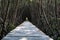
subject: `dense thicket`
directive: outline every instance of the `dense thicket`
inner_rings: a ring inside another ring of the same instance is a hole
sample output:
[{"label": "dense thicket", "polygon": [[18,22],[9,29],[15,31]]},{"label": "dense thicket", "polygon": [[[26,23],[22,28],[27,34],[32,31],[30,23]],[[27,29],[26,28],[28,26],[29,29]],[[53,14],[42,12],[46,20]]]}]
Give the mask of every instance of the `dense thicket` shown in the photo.
[{"label": "dense thicket", "polygon": [[26,17],[28,17],[29,21],[30,21],[35,25],[41,30],[51,37],[56,40],[59,39],[60,35],[60,0],[0,0],[0,39],[5,36],[8,32],[15,28],[16,26],[20,24],[24,21],[25,21]]}]

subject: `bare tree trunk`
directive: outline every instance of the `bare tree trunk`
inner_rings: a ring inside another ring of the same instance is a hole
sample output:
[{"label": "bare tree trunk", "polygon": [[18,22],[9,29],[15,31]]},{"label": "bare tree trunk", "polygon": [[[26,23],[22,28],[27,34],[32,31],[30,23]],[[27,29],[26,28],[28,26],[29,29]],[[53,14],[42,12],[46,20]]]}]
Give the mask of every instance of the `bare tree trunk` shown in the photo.
[{"label": "bare tree trunk", "polygon": [[15,0],[18,1],[14,3],[16,3],[16,7],[15,12],[13,18],[13,24],[14,24],[16,20],[17,13],[18,7],[19,9],[20,2],[19,1],[21,0]]}]

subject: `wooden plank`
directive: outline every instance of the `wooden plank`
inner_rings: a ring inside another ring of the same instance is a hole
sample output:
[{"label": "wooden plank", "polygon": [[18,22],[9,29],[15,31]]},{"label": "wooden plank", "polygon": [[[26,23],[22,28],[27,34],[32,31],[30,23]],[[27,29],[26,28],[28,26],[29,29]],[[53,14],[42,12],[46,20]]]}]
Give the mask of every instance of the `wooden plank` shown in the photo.
[{"label": "wooden plank", "polygon": [[3,40],[54,40],[48,36],[40,30],[34,25],[30,22],[28,21],[23,22],[21,25],[20,25],[16,27],[16,28],[6,35],[7,36],[2,39]]}]

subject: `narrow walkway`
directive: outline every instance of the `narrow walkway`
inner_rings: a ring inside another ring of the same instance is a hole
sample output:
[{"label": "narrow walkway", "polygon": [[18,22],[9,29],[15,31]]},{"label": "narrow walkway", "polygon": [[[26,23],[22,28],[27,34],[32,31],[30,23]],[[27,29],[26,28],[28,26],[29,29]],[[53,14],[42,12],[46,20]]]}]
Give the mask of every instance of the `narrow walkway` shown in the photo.
[{"label": "narrow walkway", "polygon": [[24,22],[20,25],[16,27],[16,28],[6,35],[7,36],[2,39],[3,40],[54,40],[45,34],[35,26],[30,22],[28,21],[26,21]]}]

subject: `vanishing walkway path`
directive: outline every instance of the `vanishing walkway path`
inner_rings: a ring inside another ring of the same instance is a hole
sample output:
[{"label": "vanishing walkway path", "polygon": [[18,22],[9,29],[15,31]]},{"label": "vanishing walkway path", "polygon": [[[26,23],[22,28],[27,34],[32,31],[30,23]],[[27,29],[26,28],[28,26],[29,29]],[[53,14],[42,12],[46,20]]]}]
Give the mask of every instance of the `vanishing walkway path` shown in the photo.
[{"label": "vanishing walkway path", "polygon": [[2,39],[3,40],[54,40],[45,34],[35,26],[30,22],[29,21],[25,21],[20,25],[16,27],[16,28],[6,35],[7,36]]}]

